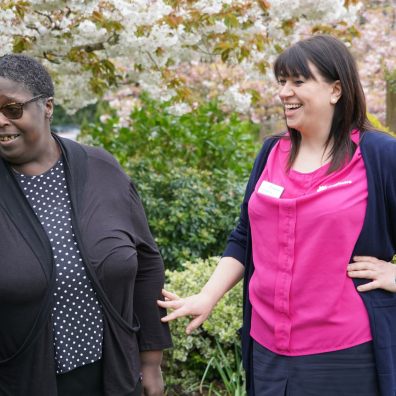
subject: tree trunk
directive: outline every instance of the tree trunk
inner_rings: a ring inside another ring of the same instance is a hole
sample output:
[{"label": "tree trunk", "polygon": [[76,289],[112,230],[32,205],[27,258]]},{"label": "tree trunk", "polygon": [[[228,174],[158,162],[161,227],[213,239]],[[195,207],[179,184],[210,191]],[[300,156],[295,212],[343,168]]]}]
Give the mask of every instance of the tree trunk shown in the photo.
[{"label": "tree trunk", "polygon": [[391,131],[396,132],[396,86],[395,82],[391,80],[389,82],[387,79],[386,88],[386,123],[388,127],[389,127]]}]

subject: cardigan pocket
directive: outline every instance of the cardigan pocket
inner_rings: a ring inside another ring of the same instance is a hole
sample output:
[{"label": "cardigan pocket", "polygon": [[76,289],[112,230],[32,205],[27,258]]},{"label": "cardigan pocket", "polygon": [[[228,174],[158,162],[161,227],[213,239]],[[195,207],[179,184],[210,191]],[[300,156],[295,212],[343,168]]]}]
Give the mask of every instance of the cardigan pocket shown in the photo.
[{"label": "cardigan pocket", "polygon": [[373,336],[377,345],[382,348],[386,348],[390,346],[396,346],[396,299],[393,298],[386,299],[376,300],[372,302],[374,332]]}]

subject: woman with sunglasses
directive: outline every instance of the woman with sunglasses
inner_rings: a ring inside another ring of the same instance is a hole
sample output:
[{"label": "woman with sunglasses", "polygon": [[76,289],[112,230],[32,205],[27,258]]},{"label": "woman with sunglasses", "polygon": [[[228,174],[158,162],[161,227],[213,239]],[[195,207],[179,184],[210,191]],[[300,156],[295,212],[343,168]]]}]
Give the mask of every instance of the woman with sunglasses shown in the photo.
[{"label": "woman with sunglasses", "polygon": [[318,35],[298,42],[280,54],[274,65],[274,73],[279,84],[279,96],[283,106],[287,132],[267,139],[255,162],[242,204],[239,223],[231,234],[225,251],[214,273],[199,294],[182,299],[164,290],[167,301],[159,302],[160,306],[175,309],[163,321],[186,315],[194,316],[186,331],[191,332],[206,319],[218,300],[244,276],[244,312],[242,334],[242,348],[249,395],[266,396],[353,396],[394,396],[396,391],[396,267],[390,262],[396,251],[396,139],[384,133],[373,131],[367,119],[365,99],[354,60],[344,44],[332,36]]},{"label": "woman with sunglasses", "polygon": [[171,345],[168,327],[159,320],[165,312],[156,305],[164,279],[163,262],[149,230],[142,205],[135,188],[113,157],[103,150],[85,146],[52,134],[49,128],[53,110],[54,89],[50,76],[41,64],[30,57],[19,55],[6,55],[0,58],[0,336],[0,396],[74,396],[163,395],[163,384],[160,367],[163,349]]}]

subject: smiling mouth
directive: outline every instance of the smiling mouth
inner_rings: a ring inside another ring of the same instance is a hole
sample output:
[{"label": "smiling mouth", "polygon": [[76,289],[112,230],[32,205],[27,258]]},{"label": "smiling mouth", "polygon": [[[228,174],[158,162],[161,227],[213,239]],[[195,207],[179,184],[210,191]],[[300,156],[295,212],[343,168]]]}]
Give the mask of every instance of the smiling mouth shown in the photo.
[{"label": "smiling mouth", "polygon": [[293,110],[298,109],[303,106],[300,104],[284,104],[284,108],[287,110]]},{"label": "smiling mouth", "polygon": [[21,135],[17,134],[15,135],[6,135],[0,136],[0,141],[2,142],[6,142],[11,141],[16,139]]}]

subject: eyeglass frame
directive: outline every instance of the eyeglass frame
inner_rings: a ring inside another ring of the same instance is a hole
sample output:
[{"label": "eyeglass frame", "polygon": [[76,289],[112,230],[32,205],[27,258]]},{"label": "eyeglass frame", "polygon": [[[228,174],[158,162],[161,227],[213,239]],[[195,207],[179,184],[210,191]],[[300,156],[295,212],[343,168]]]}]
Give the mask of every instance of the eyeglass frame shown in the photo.
[{"label": "eyeglass frame", "polygon": [[[15,120],[19,119],[23,117],[24,110],[24,106],[27,104],[34,102],[46,96],[44,95],[46,94],[40,94],[24,102],[13,102],[5,104],[1,106],[0,107],[0,111],[6,118],[11,120]],[[10,106],[11,105],[18,105],[20,106],[21,114],[20,116],[16,118],[12,118],[8,117],[4,114],[2,110],[8,106]]]}]

